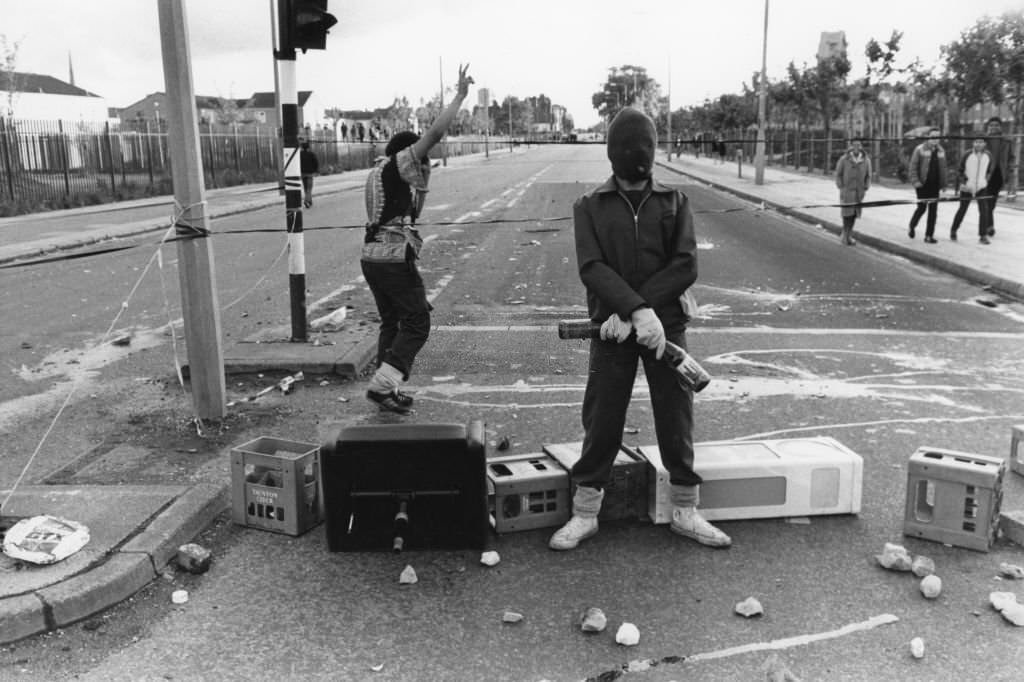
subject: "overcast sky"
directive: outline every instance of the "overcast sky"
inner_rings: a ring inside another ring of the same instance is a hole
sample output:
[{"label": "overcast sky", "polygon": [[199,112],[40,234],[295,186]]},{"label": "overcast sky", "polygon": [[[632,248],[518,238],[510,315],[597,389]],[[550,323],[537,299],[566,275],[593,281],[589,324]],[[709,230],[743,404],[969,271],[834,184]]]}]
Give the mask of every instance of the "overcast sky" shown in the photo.
[{"label": "overcast sky", "polygon": [[[298,89],[315,91],[322,104],[347,109],[370,109],[389,105],[396,96],[408,96],[413,105],[438,93],[442,72],[446,87],[453,84],[459,62],[469,62],[477,87],[489,87],[497,98],[545,95],[567,108],[578,126],[586,127],[598,121],[590,97],[602,87],[610,68],[630,64],[644,67],[671,97],[673,108],[695,104],[722,93],[736,92],[760,68],[765,0],[509,0],[501,3],[493,0],[330,0],[329,9],[339,20],[328,38],[328,50],[298,54]],[[0,32],[9,42],[21,40],[17,70],[68,78],[68,52],[73,59],[76,85],[105,97],[110,106],[122,107],[164,87],[156,0],[0,0]],[[1020,8],[1022,0],[770,0],[767,46],[769,79],[780,79],[788,62],[813,64],[821,31],[845,30],[855,78],[864,73],[863,47],[870,38],[886,41],[894,29],[905,32],[901,53],[905,62],[916,56],[928,65],[938,62],[940,46],[954,40],[978,18]],[[270,0],[186,0],[196,94],[239,98],[274,89]],[[475,88],[466,103],[477,103]]]}]

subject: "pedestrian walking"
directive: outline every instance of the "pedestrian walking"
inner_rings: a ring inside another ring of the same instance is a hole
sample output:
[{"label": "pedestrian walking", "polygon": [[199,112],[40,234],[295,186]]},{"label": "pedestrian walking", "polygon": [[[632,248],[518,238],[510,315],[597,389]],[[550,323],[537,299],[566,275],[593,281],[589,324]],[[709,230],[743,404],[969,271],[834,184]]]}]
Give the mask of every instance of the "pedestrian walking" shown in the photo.
[{"label": "pedestrian walking", "polygon": [[909,166],[910,179],[919,201],[910,221],[909,228],[909,236],[912,240],[915,236],[915,230],[922,216],[927,213],[924,242],[933,244],[938,242],[934,237],[934,231],[937,218],[937,201],[941,192],[946,186],[946,153],[939,143],[940,131],[934,127],[929,130],[927,140],[914,149]]},{"label": "pedestrian walking", "polygon": [[950,230],[950,239],[956,242],[958,230],[972,200],[977,202],[979,217],[979,239],[982,244],[989,244],[989,234],[992,222],[992,203],[988,194],[988,187],[992,170],[992,156],[986,148],[986,139],[978,135],[972,142],[972,151],[963,157],[958,170],[959,205]]},{"label": "pedestrian walking", "polygon": [[366,397],[384,410],[406,415],[411,409],[413,398],[398,389],[408,379],[416,356],[427,341],[430,329],[430,305],[416,264],[423,242],[415,226],[423,206],[429,183],[430,165],[428,153],[444,136],[459,110],[474,80],[467,74],[468,66],[459,66],[457,93],[422,137],[408,130],[395,134],[387,143],[382,157],[368,175],[365,191],[368,219],[361,259],[362,272],[374,297],[380,318],[377,352],[377,368],[369,383]]},{"label": "pedestrian walking", "polygon": [[840,238],[844,245],[856,244],[851,234],[856,220],[862,214],[859,204],[863,201],[866,191],[870,188],[871,170],[871,162],[864,150],[862,140],[858,138],[852,138],[848,149],[838,160],[835,172],[835,181],[840,193],[842,228]]},{"label": "pedestrian walking", "polygon": [[988,237],[995,236],[994,219],[994,211],[999,194],[1005,182],[1010,179],[1015,162],[1012,140],[1002,136],[1002,122],[1000,117],[994,115],[986,123],[986,131],[988,135],[986,142],[986,146],[991,156],[992,167],[988,183],[985,190],[986,200],[989,204],[991,221],[988,231]]},{"label": "pedestrian walking", "polygon": [[718,135],[713,143],[713,151],[717,158],[718,165],[724,165],[726,157],[726,144],[720,135]]},{"label": "pedestrian walking", "polygon": [[572,502],[572,517],[548,541],[552,549],[569,551],[598,531],[597,518],[620,446],[639,361],[644,365],[661,457],[670,475],[672,511],[671,530],[705,545],[723,547],[732,543],[727,535],[707,522],[697,511],[700,476],[693,470],[693,395],[672,367],[657,360],[663,355],[667,339],[685,348],[685,327],[688,320],[679,299],[697,279],[697,252],[692,211],[687,196],[652,179],[657,136],[653,120],[635,108],[623,108],[610,124],[607,137],[607,152],[613,174],[600,186],[576,200],[573,209],[578,270],[586,291],[590,320],[602,322],[600,338],[590,341],[588,377],[582,404],[582,422],[585,432],[580,459],[572,466],[571,477],[576,486]]},{"label": "pedestrian walking", "polygon": [[313,203],[313,194],[314,178],[319,172],[319,161],[317,155],[311,150],[309,140],[303,140],[300,144],[300,167],[301,179],[303,190],[303,207],[309,209]]}]

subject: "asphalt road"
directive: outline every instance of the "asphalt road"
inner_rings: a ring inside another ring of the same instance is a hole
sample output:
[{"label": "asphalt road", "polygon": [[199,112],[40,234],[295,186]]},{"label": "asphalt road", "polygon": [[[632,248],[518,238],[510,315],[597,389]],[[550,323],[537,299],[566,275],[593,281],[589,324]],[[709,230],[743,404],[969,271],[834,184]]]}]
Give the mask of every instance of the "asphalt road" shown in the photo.
[{"label": "asphalt road", "polygon": [[[206,537],[216,556],[209,574],[165,581],[85,627],[27,641],[0,652],[0,672],[30,679],[173,679],[574,680],[608,674],[635,660],[662,661],[637,679],[761,680],[770,641],[793,673],[805,680],[918,680],[1017,679],[1024,660],[1019,633],[987,605],[989,591],[1022,589],[996,577],[1000,562],[1024,564],[1021,548],[1003,541],[986,554],[903,537],[902,529],[908,458],[921,445],[1005,456],[1011,424],[1022,422],[1024,310],[958,280],[865,248],[843,248],[833,236],[773,214],[721,211],[744,204],[665,172],[660,179],[683,187],[697,211],[702,317],[691,329],[688,346],[716,378],[696,399],[696,440],[830,435],[864,457],[862,512],[855,516],[722,522],[734,545],[726,551],[705,550],[648,523],[610,523],[574,553],[553,553],[545,545],[552,528],[497,536],[500,565],[485,569],[476,552],[328,553],[321,527],[297,539],[219,523]],[[609,172],[602,147],[543,147],[436,172],[424,219],[427,238],[422,270],[433,302],[435,330],[415,369],[416,422],[486,422],[490,452],[506,436],[512,453],[538,452],[544,443],[580,440],[579,409],[586,373],[586,342],[558,340],[552,328],[559,319],[583,316],[583,294],[574,267],[570,203]],[[11,453],[29,452],[70,384],[80,387],[33,468],[35,481],[106,438],[104,418],[142,438],[149,429],[186,452],[195,440],[177,399],[167,320],[178,316],[172,253],[163,261],[172,303],[165,305],[158,277],[148,276],[118,328],[133,330],[133,345],[113,351],[97,344],[152,252],[142,247],[118,255],[0,275],[0,315],[18,324],[4,325],[0,339],[14,381],[0,383],[0,424],[11,430]],[[237,340],[288,321],[287,280],[281,235],[229,235],[244,228],[279,224],[279,211],[267,210],[216,221],[216,261],[222,305],[224,332]],[[362,401],[363,384],[311,378],[295,393],[241,407],[219,442],[227,446],[254,432],[316,442],[330,425],[394,422]],[[359,230],[310,230],[306,236],[309,301],[349,305],[351,321],[372,330],[373,309],[358,272]],[[934,559],[945,589],[937,600],[924,600],[913,576],[885,571],[873,559],[889,541]],[[319,199],[306,227],[359,224],[363,198],[351,192]],[[161,474],[173,480],[229,475],[225,455],[192,460],[180,455]],[[638,383],[626,443],[655,443],[645,384]],[[608,614],[608,632],[582,635],[576,619],[590,605]],[[1011,473],[1004,482],[1004,510],[1024,507],[1022,478]],[[761,601],[766,614],[749,620],[734,614],[733,605],[750,595]],[[617,646],[613,633],[622,621],[639,626],[639,646]],[[167,594],[175,581],[192,593],[188,604],[171,607]],[[398,574],[409,563],[420,575],[417,585],[399,586]],[[259,377],[232,379],[233,394],[261,386]],[[916,636],[925,640],[925,659],[912,659],[908,643]],[[0,459],[4,481],[21,467],[17,457]],[[502,624],[505,609],[525,614],[520,624]],[[886,625],[873,620],[888,613],[899,619]]]}]

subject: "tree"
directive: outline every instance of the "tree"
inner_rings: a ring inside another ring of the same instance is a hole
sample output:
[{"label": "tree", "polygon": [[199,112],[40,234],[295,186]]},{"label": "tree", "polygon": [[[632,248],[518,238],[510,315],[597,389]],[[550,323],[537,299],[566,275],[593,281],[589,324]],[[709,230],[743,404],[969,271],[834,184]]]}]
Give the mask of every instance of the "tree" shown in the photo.
[{"label": "tree", "polygon": [[394,132],[398,132],[406,130],[410,127],[413,116],[413,110],[406,97],[396,97],[390,106],[383,112],[382,117],[385,126],[390,130]]},{"label": "tree", "polygon": [[[964,107],[986,102],[998,105],[1009,102],[1012,114],[1010,133],[1020,130],[1024,106],[1024,9],[1005,13],[997,19],[983,17],[972,27],[962,32],[960,38],[942,48],[945,64],[949,92],[957,96]],[[1008,192],[1015,193],[1018,182],[1018,170],[1016,166],[1010,170]],[[1015,141],[1015,157],[1020,160],[1022,140],[1018,136]]]},{"label": "tree", "polygon": [[14,114],[14,103],[17,95],[21,90],[20,78],[17,71],[17,58],[22,39],[10,42],[5,34],[0,34],[0,80],[6,93],[7,105],[7,115],[12,118]]},{"label": "tree", "polygon": [[1019,115],[1021,102],[1024,92],[1024,9],[1014,12],[1007,12],[997,19],[983,17],[972,27],[962,32],[960,38],[942,48],[946,69],[951,77],[954,93],[968,106],[988,101],[997,104],[1009,101],[1013,108],[1015,115]]},{"label": "tree", "polygon": [[634,106],[648,115],[654,120],[659,120],[660,85],[648,76],[645,68],[632,65],[610,68],[607,79],[601,90],[592,94],[592,106],[604,118],[611,120],[618,111],[627,106]]}]

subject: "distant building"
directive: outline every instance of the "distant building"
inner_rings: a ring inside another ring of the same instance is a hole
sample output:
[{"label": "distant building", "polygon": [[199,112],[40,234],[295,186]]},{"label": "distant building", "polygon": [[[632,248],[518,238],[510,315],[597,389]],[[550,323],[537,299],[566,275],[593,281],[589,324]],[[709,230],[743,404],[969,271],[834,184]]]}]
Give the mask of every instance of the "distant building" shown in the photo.
[{"label": "distant building", "polygon": [[479,106],[485,109],[489,107],[491,103],[491,91],[487,88],[477,88],[478,100],[478,106]]},{"label": "distant building", "polygon": [[848,45],[844,31],[836,31],[832,32],[822,32],[820,38],[817,57],[820,60],[846,55]]},{"label": "distant building", "polygon": [[108,121],[108,105],[103,97],[51,76],[33,73],[0,71],[0,115],[27,120],[58,120],[96,122],[102,123]]},{"label": "distant building", "polygon": [[[231,123],[264,125],[276,128],[279,126],[274,92],[255,92],[249,98],[243,99],[220,98],[215,96],[195,95],[195,103],[199,123],[205,125],[213,123],[227,124]],[[167,102],[167,94],[162,92],[154,92],[139,100],[118,110],[120,121],[127,123],[133,121],[147,121],[152,124],[166,120]],[[304,107],[312,91],[300,91],[298,99],[300,129],[304,124]]]}]

